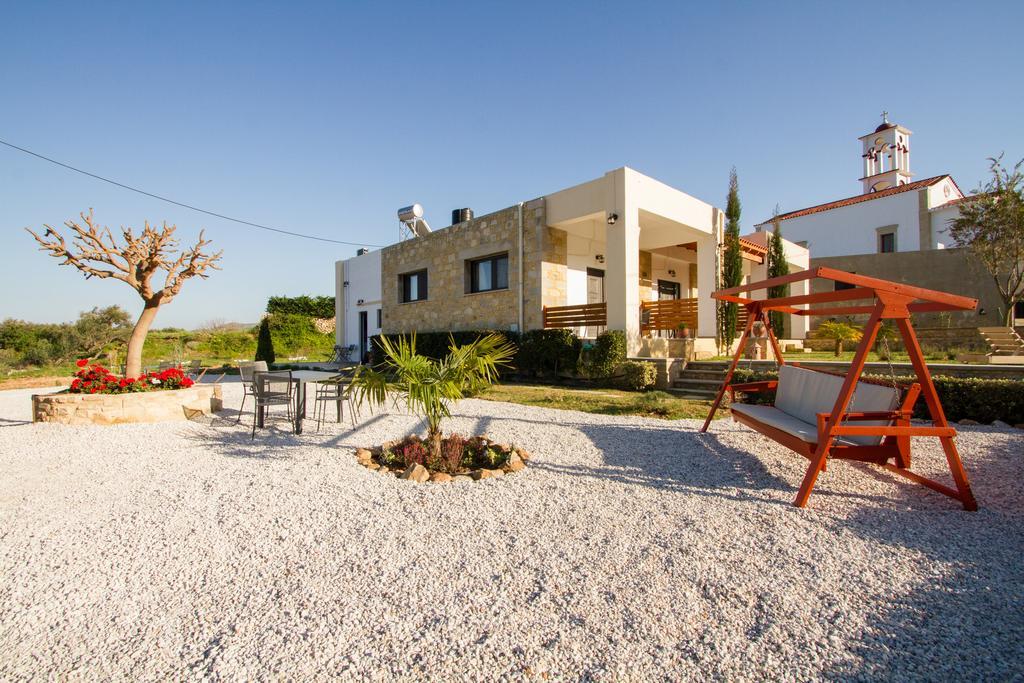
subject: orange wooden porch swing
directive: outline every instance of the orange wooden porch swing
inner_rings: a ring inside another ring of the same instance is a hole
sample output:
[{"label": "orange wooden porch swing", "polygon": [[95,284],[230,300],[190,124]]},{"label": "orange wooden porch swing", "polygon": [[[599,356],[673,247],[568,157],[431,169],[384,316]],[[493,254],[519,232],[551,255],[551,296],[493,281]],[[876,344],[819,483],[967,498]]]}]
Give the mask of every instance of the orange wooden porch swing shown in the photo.
[{"label": "orange wooden porch swing", "polygon": [[[748,311],[747,322],[723,383],[700,432],[706,431],[727,390],[734,399],[736,393],[775,392],[774,406],[731,403],[731,417],[810,460],[794,505],[804,507],[828,458],[861,461],[876,465],[959,501],[967,511],[978,509],[955,443],[956,430],[948,424],[910,319],[912,313],[976,309],[977,300],[823,267],[716,291],[713,298],[742,305]],[[771,310],[799,316],[824,316],[869,315],[863,334],[845,377],[785,361],[767,315]],[[884,320],[892,320],[901,336],[918,381],[910,385],[891,384],[862,378],[865,363]],[[779,368],[779,381],[732,384],[733,375],[755,322],[765,325]],[[937,437],[940,441],[956,488],[950,487],[911,471],[911,437]],[[818,278],[848,285],[846,289],[767,299],[750,299],[749,293],[795,282]],[[932,426],[914,426],[910,421],[914,404],[923,395],[932,421]],[[801,305],[832,304],[851,301],[864,303],[803,309]]]}]

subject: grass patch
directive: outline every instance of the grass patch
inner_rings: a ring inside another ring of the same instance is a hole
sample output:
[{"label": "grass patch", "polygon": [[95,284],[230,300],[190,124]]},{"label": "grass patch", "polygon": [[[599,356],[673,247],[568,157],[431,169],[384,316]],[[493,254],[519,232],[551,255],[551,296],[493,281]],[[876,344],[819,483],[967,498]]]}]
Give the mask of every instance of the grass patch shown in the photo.
[{"label": "grass patch", "polygon": [[[492,387],[476,397],[486,400],[500,401],[526,405],[610,415],[633,415],[669,419],[705,419],[711,402],[685,399],[660,391],[634,392],[611,389],[587,389],[515,384],[503,384]],[[719,411],[719,415],[725,416],[728,411]]]}]

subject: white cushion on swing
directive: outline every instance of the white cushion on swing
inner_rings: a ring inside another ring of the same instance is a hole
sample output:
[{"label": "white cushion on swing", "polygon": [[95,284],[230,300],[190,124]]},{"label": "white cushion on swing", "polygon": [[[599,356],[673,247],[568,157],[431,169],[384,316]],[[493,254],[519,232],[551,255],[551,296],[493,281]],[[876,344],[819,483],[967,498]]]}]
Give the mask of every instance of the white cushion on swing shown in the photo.
[{"label": "white cushion on swing", "polygon": [[[781,415],[761,410],[750,411],[750,408],[772,408],[767,406],[747,406],[739,403],[732,408],[762,422],[768,424],[810,443],[817,442],[817,413],[831,413],[844,381],[843,377],[798,367],[786,364],[780,367],[774,407]],[[897,389],[858,381],[848,412],[874,412],[895,410],[899,406],[900,393]],[[845,436],[840,441],[858,445],[879,445],[884,437],[880,436]],[[854,421],[854,426],[891,425],[891,421]]]}]

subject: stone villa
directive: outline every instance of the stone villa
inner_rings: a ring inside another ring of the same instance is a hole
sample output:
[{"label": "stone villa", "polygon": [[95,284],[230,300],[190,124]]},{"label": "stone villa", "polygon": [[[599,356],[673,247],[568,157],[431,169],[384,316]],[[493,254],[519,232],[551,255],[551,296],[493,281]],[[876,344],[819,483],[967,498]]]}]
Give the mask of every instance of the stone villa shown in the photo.
[{"label": "stone villa", "polygon": [[[337,341],[363,357],[370,336],[379,333],[489,329],[530,330],[555,327],[572,328],[582,337],[592,337],[603,328],[625,330],[631,357],[655,357],[715,354],[716,306],[710,295],[717,285],[724,220],[724,211],[625,166],[589,181],[477,217],[454,211],[453,225],[434,232],[410,212],[410,220],[422,223],[403,240],[377,251],[366,252],[336,263]],[[766,277],[766,235],[754,233],[741,240],[746,276],[755,280]],[[785,246],[792,271],[808,268],[808,250],[791,242]],[[788,336],[802,340],[807,328],[802,317]]]}]

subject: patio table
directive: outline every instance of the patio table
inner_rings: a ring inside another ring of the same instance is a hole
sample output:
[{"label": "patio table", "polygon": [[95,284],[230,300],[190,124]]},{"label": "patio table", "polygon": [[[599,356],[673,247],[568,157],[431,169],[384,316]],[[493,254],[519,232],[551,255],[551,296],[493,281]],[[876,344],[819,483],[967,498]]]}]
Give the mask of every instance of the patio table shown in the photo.
[{"label": "patio table", "polygon": [[[317,383],[338,376],[337,372],[306,370],[300,370],[291,372],[291,378],[295,386],[295,395],[296,399],[295,410],[294,434],[302,434],[302,421],[306,413],[306,384],[311,383]],[[265,408],[260,410],[257,419],[257,426],[262,429],[264,425]],[[338,413],[338,421],[341,421],[340,403]]]}]

